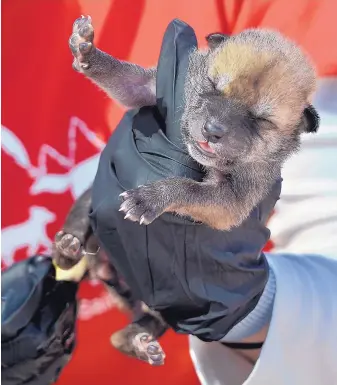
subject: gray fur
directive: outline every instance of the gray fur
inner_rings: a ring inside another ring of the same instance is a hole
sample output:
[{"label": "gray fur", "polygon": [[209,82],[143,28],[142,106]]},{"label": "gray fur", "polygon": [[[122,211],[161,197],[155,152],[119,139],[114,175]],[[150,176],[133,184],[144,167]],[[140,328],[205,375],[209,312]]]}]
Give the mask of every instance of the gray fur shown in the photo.
[{"label": "gray fur", "polygon": [[154,105],[156,101],[155,94],[156,72],[156,68],[147,69],[132,63],[121,61],[98,49],[93,44],[94,34],[94,30],[91,24],[91,18],[82,16],[75,21],[73,27],[73,32],[69,40],[69,45],[74,57],[73,68],[82,73],[101,88],[112,98],[124,106],[130,108],[135,108],[145,106]]}]

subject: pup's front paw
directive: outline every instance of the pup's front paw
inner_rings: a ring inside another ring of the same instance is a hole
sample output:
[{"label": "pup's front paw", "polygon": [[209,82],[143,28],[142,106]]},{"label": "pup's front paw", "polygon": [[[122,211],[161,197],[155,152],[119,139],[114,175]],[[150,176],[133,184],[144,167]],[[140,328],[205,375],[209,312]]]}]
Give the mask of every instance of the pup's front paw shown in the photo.
[{"label": "pup's front paw", "polygon": [[69,40],[69,46],[74,56],[73,67],[76,71],[80,71],[88,69],[90,66],[90,58],[95,48],[93,44],[94,34],[94,29],[91,23],[91,16],[81,16],[80,18],[76,19],[73,25],[73,31],[71,36]]},{"label": "pup's front paw", "polygon": [[153,187],[153,185],[145,185],[132,190],[129,190],[119,195],[124,200],[120,207],[119,211],[125,212],[125,219],[128,219],[132,221],[147,225],[151,223],[164,212],[166,208],[163,200],[156,188]]},{"label": "pup's front paw", "polygon": [[70,234],[66,233],[60,230],[55,236],[55,246],[53,256],[58,266],[64,269],[68,269],[72,267],[77,264],[83,255],[83,249],[80,240],[76,237]]}]

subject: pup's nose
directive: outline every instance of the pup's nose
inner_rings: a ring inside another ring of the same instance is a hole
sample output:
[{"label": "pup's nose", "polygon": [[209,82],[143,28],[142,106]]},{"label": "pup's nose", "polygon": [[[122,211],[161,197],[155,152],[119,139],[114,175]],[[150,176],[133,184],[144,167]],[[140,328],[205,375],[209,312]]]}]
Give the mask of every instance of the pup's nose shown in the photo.
[{"label": "pup's nose", "polygon": [[225,134],[227,130],[226,131],[226,127],[216,123],[214,123],[207,121],[204,126],[202,132],[206,140],[212,142],[216,142],[220,140]]}]

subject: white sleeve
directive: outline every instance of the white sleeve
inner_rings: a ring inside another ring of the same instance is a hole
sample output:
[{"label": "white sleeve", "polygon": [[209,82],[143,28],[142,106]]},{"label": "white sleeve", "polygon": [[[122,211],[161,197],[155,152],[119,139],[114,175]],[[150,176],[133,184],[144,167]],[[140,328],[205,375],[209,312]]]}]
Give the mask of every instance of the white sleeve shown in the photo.
[{"label": "white sleeve", "polygon": [[245,360],[217,342],[207,343],[198,340],[194,337],[190,337],[190,348],[191,356],[201,383],[205,385],[328,385],[337,384],[337,260],[330,259],[318,256],[303,255],[269,254],[267,258],[276,280],[276,291],[273,312],[267,337],[261,352],[260,357],[253,369]]},{"label": "white sleeve", "polygon": [[276,293],[272,317],[267,337],[258,360],[245,385],[290,385],[294,384],[313,385],[337,384],[337,260],[317,256],[303,255],[282,255],[272,254],[268,256],[268,261],[275,275],[276,281]]}]

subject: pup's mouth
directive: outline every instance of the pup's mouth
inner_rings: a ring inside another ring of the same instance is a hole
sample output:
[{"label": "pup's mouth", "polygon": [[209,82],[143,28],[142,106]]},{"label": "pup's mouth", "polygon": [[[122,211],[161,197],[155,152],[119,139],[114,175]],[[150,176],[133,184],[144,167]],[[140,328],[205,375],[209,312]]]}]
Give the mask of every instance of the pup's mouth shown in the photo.
[{"label": "pup's mouth", "polygon": [[216,156],[215,152],[209,145],[207,141],[197,141],[197,147],[200,151],[208,156],[214,157]]}]

